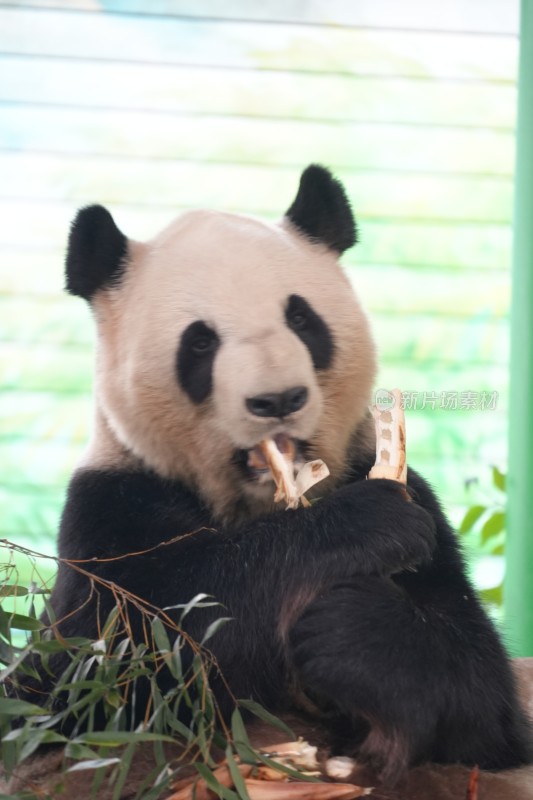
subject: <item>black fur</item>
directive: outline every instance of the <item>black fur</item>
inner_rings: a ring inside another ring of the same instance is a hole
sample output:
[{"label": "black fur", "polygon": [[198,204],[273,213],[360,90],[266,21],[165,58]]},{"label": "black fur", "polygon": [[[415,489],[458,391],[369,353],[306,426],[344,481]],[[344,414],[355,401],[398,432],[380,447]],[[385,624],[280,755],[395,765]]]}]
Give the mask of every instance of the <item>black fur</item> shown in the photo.
[{"label": "black fur", "polygon": [[336,252],[341,253],[357,243],[357,229],[348,198],[341,183],[335,179],[327,169],[318,165],[311,165],[301,174],[299,189],[296,197],[286,214],[287,218],[305,234],[313,240],[323,243]]},{"label": "black fur", "polygon": [[[161,608],[189,601],[198,591],[214,595],[226,608],[194,610],[186,619],[188,632],[198,639],[217,614],[233,617],[209,643],[235,697],[253,697],[275,713],[294,708],[294,684],[326,714],[322,724],[349,731],[352,743],[364,736],[360,754],[383,771],[383,778],[393,782],[409,764],[428,759],[477,763],[487,768],[515,766],[531,760],[527,725],[517,703],[511,671],[498,636],[481,607],[465,574],[455,537],[430,489],[416,473],[409,472],[410,502],[399,484],[383,480],[364,480],[371,463],[367,463],[348,482],[307,509],[275,512],[236,527],[224,527],[212,518],[197,496],[182,486],[148,472],[80,471],[72,479],[61,524],[59,552],[63,559],[107,558],[147,549],[191,531],[195,534],[145,554],[107,562],[89,561],[83,566],[99,577],[130,590]],[[83,606],[89,594],[88,579],[62,562],[51,601],[58,619],[82,606],[59,626],[63,636],[96,636],[96,599]],[[115,602],[111,592],[100,587],[99,614],[104,620]],[[231,713],[232,701],[217,678],[212,681],[225,715]],[[132,606],[130,610],[135,637],[142,639],[140,620]],[[58,673],[66,667],[62,655],[49,662]],[[138,695],[137,719],[143,718],[146,698]],[[161,673],[161,689],[169,688],[173,679]],[[45,676],[45,690],[51,690],[54,681]]]},{"label": "black fur", "polygon": [[126,267],[127,249],[127,238],[117,227],[109,211],[100,205],[93,205],[80,210],[71,226],[66,259],[66,288],[69,293],[79,296],[89,301],[97,291],[118,285]]},{"label": "black fur", "polygon": [[303,297],[293,294],[288,299],[285,311],[285,317],[289,327],[301,340],[309,350],[315,369],[327,369],[331,364],[334,353],[334,344],[331,332],[322,317],[318,315]]},{"label": "black fur", "polygon": [[212,376],[214,359],[220,343],[218,335],[202,321],[195,321],[188,326],[182,335],[178,350],[176,364],[178,380],[181,386],[194,403],[200,403],[208,398],[212,390]]}]

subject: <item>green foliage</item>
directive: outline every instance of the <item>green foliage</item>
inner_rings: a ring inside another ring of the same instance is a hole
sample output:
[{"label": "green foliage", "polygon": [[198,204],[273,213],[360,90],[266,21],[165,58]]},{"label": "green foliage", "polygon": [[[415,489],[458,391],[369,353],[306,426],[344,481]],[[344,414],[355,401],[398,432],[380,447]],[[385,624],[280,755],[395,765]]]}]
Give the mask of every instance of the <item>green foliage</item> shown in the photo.
[{"label": "green foliage", "polygon": [[[459,528],[459,532],[468,542],[470,548],[476,550],[485,560],[485,564],[490,564],[491,560],[495,562],[503,557],[505,548],[505,534],[506,476],[497,467],[492,466],[491,490],[484,503],[475,503],[467,509]],[[488,578],[480,588],[481,597],[496,614],[500,614],[503,598],[503,577],[500,570],[484,570]],[[496,580],[490,578],[492,573],[497,575]]]},{"label": "green foliage", "polygon": [[[134,597],[115,586],[116,608],[100,625],[100,638],[96,641],[79,637],[67,639],[55,634],[53,624],[47,625],[35,615],[35,597],[42,597],[50,619],[55,622],[47,597],[48,589],[32,581],[28,586],[18,582],[14,553],[37,563],[39,555],[3,541],[7,556],[0,585],[0,722],[1,761],[8,776],[43,745],[63,745],[63,771],[68,772],[86,771],[92,778],[95,797],[105,781],[114,800],[118,800],[139,747],[151,746],[153,765],[136,797],[155,800],[167,794],[176,778],[191,764],[221,798],[249,800],[246,788],[236,765],[236,758],[251,763],[270,762],[253,751],[237,704],[229,728],[222,719],[209,683],[210,672],[217,666],[206,644],[222,625],[232,623],[224,616],[209,625],[200,644],[190,640],[181,623],[193,609],[219,605],[211,598],[200,593],[186,604],[173,607],[179,612],[177,624],[168,614],[169,609],[155,609],[135,598],[135,605],[144,616],[146,642],[134,642],[130,633],[128,607]],[[39,704],[17,699],[15,690],[20,681],[31,676],[39,685],[39,673],[51,671],[51,659],[61,653],[68,654],[68,667],[56,678],[52,694]],[[144,720],[136,726],[125,714],[126,704],[140,688],[140,682],[150,685]],[[234,790],[221,786],[211,771],[215,764],[214,748],[219,756],[224,752],[235,784]],[[248,712],[294,736],[286,726],[255,703],[242,702]],[[161,669],[168,669],[175,680],[173,687],[163,695],[157,681]],[[106,724],[95,726],[95,705],[103,710]],[[60,731],[65,723],[72,729],[68,737]],[[184,709],[190,724],[182,723]],[[30,793],[23,797],[28,800],[34,796]]]}]

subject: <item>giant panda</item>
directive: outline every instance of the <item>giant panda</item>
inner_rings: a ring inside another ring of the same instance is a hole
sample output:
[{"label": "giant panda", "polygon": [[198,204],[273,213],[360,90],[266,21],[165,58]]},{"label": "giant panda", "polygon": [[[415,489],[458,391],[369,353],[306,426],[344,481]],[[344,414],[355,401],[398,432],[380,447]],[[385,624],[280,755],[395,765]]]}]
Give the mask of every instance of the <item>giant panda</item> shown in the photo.
[{"label": "giant panda", "polygon": [[[92,595],[88,578],[62,561],[51,601],[61,635],[97,637],[97,617],[105,618],[116,601],[108,585],[119,585],[160,609],[176,606],[203,592],[217,599],[229,621],[208,642],[220,672],[212,671],[212,685],[222,713],[230,715],[234,698],[252,698],[272,712],[309,715],[330,732],[334,746],[375,768],[385,783],[394,783],[410,765],[430,760],[503,768],[531,761],[529,726],[517,700],[512,674],[503,646],[469,582],[456,538],[431,488],[414,470],[408,470],[408,500],[399,483],[366,479],[375,456],[373,425],[368,410],[376,367],[376,352],[368,320],[337,258],[357,241],[356,224],[343,187],[324,166],[311,165],[303,172],[295,198],[280,222],[273,224],[240,215],[200,210],[184,213],[148,243],[126,238],[103,206],[83,207],[72,224],[66,261],[66,290],[89,302],[97,327],[94,435],[70,484],[59,533],[59,557],[80,563],[101,581]],[[264,437],[293,442],[301,460],[324,459],[331,477],[316,486],[312,506],[291,511],[274,502],[271,475],[252,455]],[[220,609],[211,607],[190,612],[185,623],[188,635],[199,640]],[[142,639],[142,624],[131,607],[133,634]],[[136,719],[144,716],[141,697],[130,711]],[[171,674],[161,675],[162,691],[172,684]],[[65,663],[51,659],[57,675]]]}]

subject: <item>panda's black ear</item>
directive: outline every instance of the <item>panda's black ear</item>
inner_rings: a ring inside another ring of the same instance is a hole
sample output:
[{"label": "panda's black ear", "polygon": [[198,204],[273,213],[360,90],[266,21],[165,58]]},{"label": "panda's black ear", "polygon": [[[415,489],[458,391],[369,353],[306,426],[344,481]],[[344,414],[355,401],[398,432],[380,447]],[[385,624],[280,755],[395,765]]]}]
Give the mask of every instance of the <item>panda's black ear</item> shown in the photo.
[{"label": "panda's black ear", "polygon": [[68,292],[90,301],[97,291],[117,285],[126,267],[127,245],[128,239],[117,227],[109,211],[98,204],[80,209],[71,226],[66,257],[66,288]]},{"label": "panda's black ear", "polygon": [[327,169],[319,165],[309,165],[301,175],[299,188],[295,199],[286,213],[287,218],[305,234],[314,240],[325,244],[334,251],[341,253],[352,246],[357,242],[357,232],[355,220],[343,186]]}]

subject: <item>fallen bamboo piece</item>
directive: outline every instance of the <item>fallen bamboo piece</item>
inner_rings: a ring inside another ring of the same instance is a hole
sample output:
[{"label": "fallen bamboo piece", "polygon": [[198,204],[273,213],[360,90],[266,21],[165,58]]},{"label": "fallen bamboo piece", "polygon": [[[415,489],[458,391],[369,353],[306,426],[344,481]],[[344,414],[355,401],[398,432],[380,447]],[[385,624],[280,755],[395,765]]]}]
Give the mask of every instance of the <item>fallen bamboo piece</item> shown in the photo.
[{"label": "fallen bamboo piece", "polygon": [[258,780],[269,781],[286,782],[290,779],[287,773],[283,772],[279,769],[262,764],[256,769],[256,776]]},{"label": "fallen bamboo piece", "polygon": [[479,773],[479,767],[475,766],[472,770],[470,774],[468,784],[466,796],[466,800],[478,800]]},{"label": "fallen bamboo piece", "polygon": [[245,783],[250,800],[350,800],[369,795],[372,790],[350,784],[328,783],[294,782],[283,783],[269,782],[246,778]]},{"label": "fallen bamboo piece", "polygon": [[[282,770],[285,766],[299,771],[304,775],[311,776],[320,775],[319,766],[317,759],[317,748],[302,739],[258,749],[260,754],[279,764],[279,771],[274,764],[269,766],[259,761],[254,765],[238,763],[236,766],[244,780],[250,800],[350,800],[369,795],[373,789],[346,783],[315,782],[295,780]],[[174,792],[166,800],[215,800],[219,796],[215,790],[210,788],[202,777],[195,776],[178,781],[174,786]],[[212,773],[214,779],[225,788],[234,789],[235,785],[227,762],[222,762]]]},{"label": "fallen bamboo piece", "polygon": [[[212,800],[218,796],[215,792],[208,787],[206,781],[197,775],[188,780],[180,781],[178,790],[168,797],[167,800]],[[211,772],[213,777],[218,783],[227,788],[234,788],[234,782],[227,764],[223,764]],[[252,765],[245,764],[236,765],[243,778],[250,776],[254,768]]]},{"label": "fallen bamboo piece", "polygon": [[335,780],[342,780],[347,778],[352,774],[357,764],[353,758],[345,756],[334,756],[336,757],[331,757],[326,761],[325,768],[326,774],[331,778]]},{"label": "fallen bamboo piece", "polygon": [[319,769],[319,764],[317,758],[318,747],[309,744],[306,740],[300,738],[295,741],[285,742],[275,745],[270,748],[259,747],[259,752],[266,757],[282,765],[287,766],[309,773],[316,774]]}]

